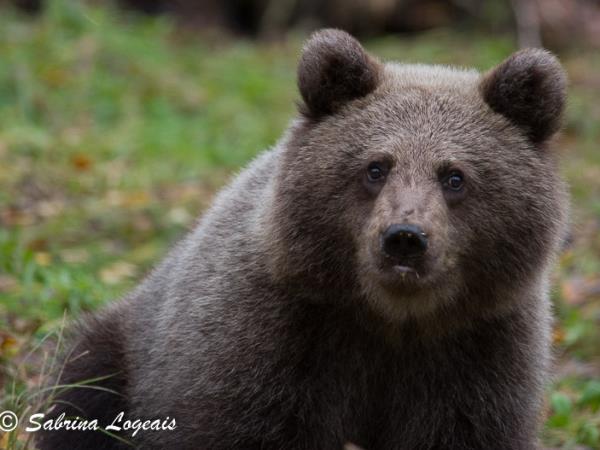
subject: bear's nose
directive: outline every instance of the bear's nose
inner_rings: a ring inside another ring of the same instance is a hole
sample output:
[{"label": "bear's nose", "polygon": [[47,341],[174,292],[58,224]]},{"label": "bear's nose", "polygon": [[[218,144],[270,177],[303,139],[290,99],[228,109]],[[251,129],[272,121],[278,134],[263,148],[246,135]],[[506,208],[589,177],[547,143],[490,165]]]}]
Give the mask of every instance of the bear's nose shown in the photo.
[{"label": "bear's nose", "polygon": [[427,235],[419,226],[411,224],[393,224],[387,228],[381,236],[382,248],[385,254],[393,258],[414,257],[423,254],[427,248]]}]

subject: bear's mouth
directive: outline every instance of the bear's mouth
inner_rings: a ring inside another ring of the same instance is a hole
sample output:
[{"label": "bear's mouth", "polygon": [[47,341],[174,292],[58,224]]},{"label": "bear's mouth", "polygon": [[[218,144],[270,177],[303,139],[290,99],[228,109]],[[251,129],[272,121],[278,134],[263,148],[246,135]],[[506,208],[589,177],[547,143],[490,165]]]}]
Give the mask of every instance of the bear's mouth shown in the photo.
[{"label": "bear's mouth", "polygon": [[407,276],[408,275],[414,276],[418,279],[419,278],[419,274],[415,268],[405,265],[400,264],[396,264],[392,266],[392,271],[397,274],[401,276],[403,278]]},{"label": "bear's mouth", "polygon": [[424,282],[423,278],[425,274],[424,268],[420,263],[412,264],[412,262],[406,261],[391,261],[387,259],[380,263],[378,272],[380,280],[383,284],[395,290],[398,289],[405,289],[411,286],[415,287],[422,284]]},{"label": "bear's mouth", "polygon": [[400,259],[387,257],[380,255],[377,265],[380,279],[383,284],[391,286],[395,289],[405,289],[411,286],[415,287],[419,286],[424,287],[428,282],[430,270],[428,262],[425,258],[404,258]]},{"label": "bear's mouth", "polygon": [[379,252],[371,251],[372,268],[375,269],[375,275],[381,284],[393,290],[401,289],[403,291],[410,288],[410,289],[419,287],[423,289],[428,282],[430,269],[427,258],[392,258]]},{"label": "bear's mouth", "polygon": [[419,279],[424,270],[424,264],[425,262],[423,258],[392,258],[386,255],[383,255],[382,268],[395,276],[397,276],[402,280]]}]

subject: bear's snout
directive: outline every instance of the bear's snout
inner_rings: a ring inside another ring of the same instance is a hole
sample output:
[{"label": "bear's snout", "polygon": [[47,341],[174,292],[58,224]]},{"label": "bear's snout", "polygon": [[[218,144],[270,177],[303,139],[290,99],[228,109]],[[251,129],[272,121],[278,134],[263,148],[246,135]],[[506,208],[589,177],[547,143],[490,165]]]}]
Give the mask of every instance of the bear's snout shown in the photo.
[{"label": "bear's snout", "polygon": [[427,249],[428,245],[428,241],[427,236],[423,229],[417,225],[411,224],[391,224],[381,235],[381,247],[383,252],[386,256],[394,259],[399,262],[403,262],[407,259],[411,259],[423,255]]}]

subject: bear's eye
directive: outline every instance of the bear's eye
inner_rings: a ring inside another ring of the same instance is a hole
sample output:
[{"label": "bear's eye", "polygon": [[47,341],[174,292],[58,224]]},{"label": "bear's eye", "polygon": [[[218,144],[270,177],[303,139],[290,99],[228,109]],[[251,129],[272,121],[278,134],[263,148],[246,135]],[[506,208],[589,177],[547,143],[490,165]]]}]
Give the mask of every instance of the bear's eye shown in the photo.
[{"label": "bear's eye", "polygon": [[381,163],[377,162],[371,162],[367,168],[367,177],[370,182],[377,182],[383,180],[386,174],[385,169]]},{"label": "bear's eye", "polygon": [[457,192],[463,189],[464,183],[464,175],[459,171],[452,171],[444,178],[443,183],[444,188],[453,191]]}]

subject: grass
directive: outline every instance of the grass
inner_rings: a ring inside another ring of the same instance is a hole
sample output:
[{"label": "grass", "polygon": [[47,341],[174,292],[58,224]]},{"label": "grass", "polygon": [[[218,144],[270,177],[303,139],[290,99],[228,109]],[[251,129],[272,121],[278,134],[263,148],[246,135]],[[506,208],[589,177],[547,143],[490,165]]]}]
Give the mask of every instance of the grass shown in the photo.
[{"label": "grass", "polygon": [[[257,153],[277,140],[295,111],[295,65],[302,39],[293,35],[285,43],[262,44],[177,31],[168,20],[144,18],[65,0],[54,0],[41,17],[33,19],[20,16],[3,6],[0,10],[0,276],[0,410],[32,407],[14,399],[35,395],[48,346],[42,340],[60,328],[65,312],[69,318],[94,309],[127,291],[192,224],[195,216],[207,206],[213,193],[239,168]],[[571,184],[574,200],[573,240],[564,253],[554,277],[556,288],[553,295],[559,320],[556,327],[557,378],[548,391],[548,411],[542,437],[546,446],[566,449],[579,447],[600,448],[600,152],[596,151],[600,136],[600,54],[582,48],[561,54],[570,74],[572,83],[566,130],[562,143],[565,175]],[[486,36],[441,30],[408,38],[391,37],[367,42],[367,46],[383,58],[426,63],[441,63],[488,68],[516,49],[512,37]],[[32,448],[20,429],[0,437],[0,448]]]}]

